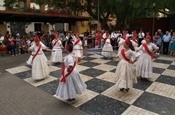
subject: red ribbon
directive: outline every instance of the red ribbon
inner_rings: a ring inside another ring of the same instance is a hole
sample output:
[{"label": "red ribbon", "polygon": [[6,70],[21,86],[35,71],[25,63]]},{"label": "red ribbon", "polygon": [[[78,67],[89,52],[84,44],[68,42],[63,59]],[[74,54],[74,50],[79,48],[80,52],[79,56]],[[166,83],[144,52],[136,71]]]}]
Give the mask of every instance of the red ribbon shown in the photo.
[{"label": "red ribbon", "polygon": [[65,64],[63,62],[62,67],[62,77],[60,81],[65,83],[66,82],[66,78],[71,74],[75,67],[76,63],[76,62],[75,60],[73,67],[71,71],[69,71],[65,76],[64,74],[65,68]]},{"label": "red ribbon", "polygon": [[125,60],[129,62],[131,60],[126,57],[124,49],[122,49],[121,52],[122,55]]},{"label": "red ribbon", "polygon": [[155,57],[149,49],[147,45],[144,43],[142,45],[150,56],[151,56],[152,59],[156,58]]},{"label": "red ribbon", "polygon": [[80,39],[79,39],[75,42],[74,46],[78,44],[80,41]]},{"label": "red ribbon", "polygon": [[36,57],[39,52],[41,48],[41,46],[40,44],[37,50],[36,54],[33,55],[32,62],[32,64],[35,57]]}]

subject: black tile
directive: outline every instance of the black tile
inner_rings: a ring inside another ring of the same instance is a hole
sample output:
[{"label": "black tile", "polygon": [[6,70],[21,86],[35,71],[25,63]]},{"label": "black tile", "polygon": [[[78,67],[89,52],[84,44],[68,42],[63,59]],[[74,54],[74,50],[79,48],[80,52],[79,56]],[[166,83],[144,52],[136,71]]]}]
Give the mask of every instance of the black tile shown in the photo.
[{"label": "black tile", "polygon": [[165,60],[158,59],[154,60],[154,62],[167,64],[171,64],[172,62],[173,61]]},{"label": "black tile", "polygon": [[50,72],[50,75],[57,78],[61,78],[61,69],[58,70]]},{"label": "black tile", "polygon": [[91,57],[87,56],[85,56],[85,58],[84,56],[82,60],[89,61],[96,59],[96,58]]},{"label": "black tile", "polygon": [[174,85],[175,87],[175,77],[168,76],[162,75],[155,81],[159,82],[171,85]]},{"label": "black tile", "polygon": [[87,86],[87,89],[100,93],[101,93],[109,88],[115,84],[113,83],[102,80],[94,78],[95,79],[88,80],[90,81],[85,82]]},{"label": "black tile", "polygon": [[91,100],[84,104],[79,107],[79,109],[85,112],[90,115],[120,115],[130,106],[127,104],[114,99],[101,95],[99,95],[97,96]]},{"label": "black tile", "polygon": [[153,67],[153,73],[156,73],[161,74],[166,70],[162,68],[161,68]]},{"label": "black tile", "polygon": [[117,65],[119,61],[111,61],[113,60],[110,61],[104,64],[110,65],[117,66]]},{"label": "black tile", "polygon": [[30,78],[32,75],[31,70],[27,71],[15,74],[16,76],[22,79]]},{"label": "black tile", "polygon": [[111,72],[115,73],[116,69],[114,69],[109,72]]},{"label": "black tile", "polygon": [[167,69],[175,70],[175,65],[170,65]]},{"label": "black tile", "polygon": [[54,95],[55,95],[59,82],[60,81],[56,80],[51,82],[38,86],[38,88],[49,94]]},{"label": "black tile", "polygon": [[145,92],[134,102],[133,106],[134,105],[141,108],[157,113],[163,115],[172,115],[173,112],[174,114],[175,108],[175,100],[170,98],[168,98],[154,94],[146,92]]},{"label": "black tile", "polygon": [[89,67],[94,67],[98,65],[100,65],[100,63],[90,62],[86,62],[78,64],[81,65]]},{"label": "black tile", "polygon": [[138,79],[138,83],[134,84],[134,86],[133,87],[138,89],[146,91],[145,90],[154,82],[146,80]]},{"label": "black tile", "polygon": [[90,68],[85,70],[84,70],[79,73],[86,75],[87,75],[91,77],[96,77],[106,72],[106,71],[96,69],[92,68]]},{"label": "black tile", "polygon": [[61,69],[62,64],[63,63],[53,63],[53,65],[51,66],[60,67]]}]

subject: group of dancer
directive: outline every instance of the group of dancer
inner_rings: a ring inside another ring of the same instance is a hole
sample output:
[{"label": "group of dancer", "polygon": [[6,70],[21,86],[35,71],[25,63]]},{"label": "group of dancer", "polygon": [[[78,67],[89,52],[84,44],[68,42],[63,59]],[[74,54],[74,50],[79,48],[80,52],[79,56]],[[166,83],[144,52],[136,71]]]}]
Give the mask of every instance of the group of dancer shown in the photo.
[{"label": "group of dancer", "polygon": [[[131,87],[132,89],[133,85],[133,84],[137,83],[137,78],[140,78],[145,80],[149,80],[152,76],[153,61],[156,57],[155,55],[156,53],[159,48],[155,44],[151,42],[152,40],[151,36],[148,33],[145,38],[141,41],[141,45],[139,47],[139,44],[136,38],[130,35],[126,36],[119,35],[118,38],[118,43],[119,47],[117,55],[117,57],[113,59],[120,58],[120,60],[116,68],[115,77],[116,85],[119,90],[122,91],[128,92]],[[110,36],[108,36],[102,49],[102,51],[101,55],[105,57],[110,57],[113,52],[113,48],[111,44],[110,43]]]},{"label": "group of dancer", "polygon": [[[57,96],[66,100],[69,102],[74,102],[77,94],[81,94],[85,91],[87,86],[86,85],[81,78],[80,72],[76,69],[76,65],[81,61],[83,55],[82,52],[82,43],[78,35],[70,36],[64,48],[65,48],[68,54],[68,55],[63,58],[62,57],[62,51],[63,47],[57,33],[56,32],[55,37],[55,38],[52,43],[53,45],[53,49],[48,49],[40,40],[38,36],[35,36],[34,41],[29,49],[30,53],[31,51],[31,56],[27,62],[29,63],[30,62],[32,66],[32,79],[36,80],[40,80],[44,79],[49,76],[50,70],[49,72],[49,68],[47,64],[47,59],[42,50],[44,50],[52,52],[51,57],[51,61],[54,62],[60,62],[62,63],[62,67],[61,78],[59,79],[59,83],[58,87],[56,91],[56,96]],[[151,36],[147,35],[145,39],[140,46],[136,45],[137,41],[133,40],[131,36],[129,36],[125,39],[121,37],[118,42],[119,42],[120,46],[117,56],[121,59],[116,68],[115,77],[116,85],[119,90],[122,91],[128,92],[130,88],[132,88],[133,84],[138,82],[137,81],[137,77],[140,77],[144,79],[150,78],[152,73],[152,62],[154,58],[154,55],[158,49],[156,45],[151,42]],[[112,46],[110,44],[110,37],[108,37],[105,42],[102,52],[107,53],[111,53],[109,52],[105,52],[104,49],[110,47],[111,51],[113,50]]]}]

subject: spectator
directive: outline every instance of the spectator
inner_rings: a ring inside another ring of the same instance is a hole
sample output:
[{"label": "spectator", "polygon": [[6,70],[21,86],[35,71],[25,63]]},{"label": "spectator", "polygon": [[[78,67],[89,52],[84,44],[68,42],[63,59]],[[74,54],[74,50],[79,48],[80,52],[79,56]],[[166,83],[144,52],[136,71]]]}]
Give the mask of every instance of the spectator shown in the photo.
[{"label": "spectator", "polygon": [[168,54],[169,44],[171,39],[171,35],[170,35],[169,31],[166,31],[166,33],[163,37],[162,39],[163,41],[163,54]]}]

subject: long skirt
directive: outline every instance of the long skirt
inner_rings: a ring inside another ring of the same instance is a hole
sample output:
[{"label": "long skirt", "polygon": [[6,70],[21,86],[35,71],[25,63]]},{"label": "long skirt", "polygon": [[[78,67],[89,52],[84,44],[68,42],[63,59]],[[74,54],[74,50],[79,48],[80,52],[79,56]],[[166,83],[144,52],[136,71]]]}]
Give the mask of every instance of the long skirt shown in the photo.
[{"label": "long skirt", "polygon": [[138,59],[136,63],[136,73],[137,77],[148,78],[150,78],[153,72],[152,73],[153,65],[153,61],[150,56],[150,55],[146,53],[142,53],[140,57]]},{"label": "long skirt", "polygon": [[113,52],[113,48],[111,44],[105,44],[102,49],[102,50],[101,54],[105,57],[111,57]]},{"label": "long skirt", "polygon": [[134,83],[137,83],[136,71],[135,66],[134,64],[131,64],[126,61],[122,59],[122,61],[121,59],[117,66],[115,74],[116,75],[115,79],[117,88],[132,88]]},{"label": "long skirt", "polygon": [[56,96],[57,96],[64,99],[72,99],[76,97],[76,94],[81,94],[85,91],[87,86],[86,85],[82,80],[80,75],[78,71],[75,69],[74,69],[72,73],[66,78],[66,82],[65,83],[63,82],[59,82],[59,85],[56,92]]},{"label": "long skirt", "polygon": [[52,52],[51,57],[51,62],[55,63],[60,62],[64,61],[63,60],[62,54],[62,50],[55,50],[55,52]]},{"label": "long skirt", "polygon": [[49,76],[50,70],[49,72],[49,68],[47,64],[47,59],[45,55],[43,54],[39,55],[37,55],[34,59],[32,65],[32,79],[36,80],[40,80],[44,79]]}]

